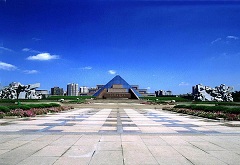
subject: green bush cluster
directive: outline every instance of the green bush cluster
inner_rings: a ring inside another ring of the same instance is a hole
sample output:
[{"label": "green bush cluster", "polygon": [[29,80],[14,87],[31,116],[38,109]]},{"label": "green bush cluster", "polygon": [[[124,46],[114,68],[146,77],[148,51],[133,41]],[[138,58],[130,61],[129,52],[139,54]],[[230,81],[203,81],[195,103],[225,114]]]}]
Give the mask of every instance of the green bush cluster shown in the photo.
[{"label": "green bush cluster", "polygon": [[0,112],[4,112],[5,113],[10,111],[10,109],[8,107],[4,106],[0,106]]},{"label": "green bush cluster", "polygon": [[81,99],[86,99],[95,98],[92,96],[51,96],[45,99],[48,100],[57,100],[61,99],[70,100],[77,100],[78,97],[79,101]]},{"label": "green bush cluster", "polygon": [[142,99],[154,102],[158,102],[169,101],[174,100],[178,102],[187,102],[190,100],[180,97],[139,97]]},{"label": "green bush cluster", "polygon": [[83,103],[86,101],[82,100],[72,100],[68,102],[71,103],[80,103],[78,104]]},{"label": "green bush cluster", "polygon": [[223,106],[205,106],[189,105],[177,105],[173,107],[176,108],[184,108],[188,109],[199,110],[207,112],[221,112],[235,114],[240,114],[240,109],[239,107],[233,108],[231,108]]},{"label": "green bush cluster", "polygon": [[31,107],[26,105],[12,105],[7,107],[11,110],[19,109],[26,110],[32,109],[31,108]]}]

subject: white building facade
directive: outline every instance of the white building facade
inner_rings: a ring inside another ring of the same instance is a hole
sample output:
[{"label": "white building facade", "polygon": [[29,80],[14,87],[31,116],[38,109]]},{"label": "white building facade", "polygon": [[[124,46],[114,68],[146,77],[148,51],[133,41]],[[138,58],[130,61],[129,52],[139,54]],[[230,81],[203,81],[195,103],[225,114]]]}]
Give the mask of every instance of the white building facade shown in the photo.
[{"label": "white building facade", "polygon": [[67,95],[70,96],[78,96],[79,95],[79,91],[78,88],[79,90],[78,84],[72,83],[70,84],[68,84],[67,87]]},{"label": "white building facade", "polygon": [[89,93],[89,88],[85,86],[81,86],[80,88],[80,92],[81,94],[85,94]]}]

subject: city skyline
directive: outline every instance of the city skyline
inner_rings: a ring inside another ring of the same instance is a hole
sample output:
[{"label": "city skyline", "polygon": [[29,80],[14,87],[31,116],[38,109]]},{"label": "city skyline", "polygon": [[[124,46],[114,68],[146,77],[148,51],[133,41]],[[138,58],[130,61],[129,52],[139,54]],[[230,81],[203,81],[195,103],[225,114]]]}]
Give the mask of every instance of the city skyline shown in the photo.
[{"label": "city skyline", "polygon": [[240,13],[240,3],[235,1],[178,1],[90,1],[86,2],[73,0],[68,1],[60,0],[34,0],[10,0],[0,2],[0,83],[5,86],[12,82],[18,82],[25,84],[41,83],[40,89],[50,89],[55,86],[66,89],[68,83],[77,83],[81,86],[94,87],[99,84],[105,84],[118,74],[132,85],[138,84],[140,88],[148,88],[150,93],[159,90],[170,90],[175,94],[182,94],[191,92],[192,86],[200,83],[205,85],[214,87],[223,84],[234,87],[234,90],[240,90],[240,74],[236,71],[240,61],[240,25],[239,21]]}]

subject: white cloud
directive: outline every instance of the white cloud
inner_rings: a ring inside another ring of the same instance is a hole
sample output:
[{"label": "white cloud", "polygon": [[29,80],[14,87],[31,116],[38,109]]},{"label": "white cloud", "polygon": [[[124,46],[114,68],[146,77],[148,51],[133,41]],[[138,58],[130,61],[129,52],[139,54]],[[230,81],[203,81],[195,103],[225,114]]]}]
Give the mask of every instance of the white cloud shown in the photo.
[{"label": "white cloud", "polygon": [[87,66],[80,69],[84,70],[91,70],[93,68],[91,66]]},{"label": "white cloud", "polygon": [[113,75],[117,73],[116,72],[115,70],[109,70],[108,73]]},{"label": "white cloud", "polygon": [[240,38],[236,36],[227,36],[226,38],[228,39],[232,39],[237,40]]},{"label": "white cloud", "polygon": [[26,74],[35,74],[39,72],[36,70],[24,70],[23,72]]},{"label": "white cloud", "polygon": [[25,52],[38,53],[42,53],[42,52],[28,48],[24,48],[21,50]]},{"label": "white cloud", "polygon": [[59,59],[59,56],[57,55],[51,55],[48,53],[41,53],[39,54],[35,55],[37,56],[30,56],[26,59],[29,60],[35,60],[44,61],[56,59]]},{"label": "white cloud", "polygon": [[7,51],[13,52],[13,50],[2,46],[0,46],[0,49]]},{"label": "white cloud", "polygon": [[238,40],[239,38],[239,37],[231,35],[227,36],[226,35],[226,39],[225,37],[223,38],[218,38],[212,41],[211,44],[214,44],[220,41],[222,42],[220,43],[224,43],[229,44],[229,41],[232,40]]},{"label": "white cloud", "polygon": [[17,69],[17,67],[11,64],[5,63],[0,61],[0,69],[4,70],[8,70],[9,71]]},{"label": "white cloud", "polygon": [[182,82],[178,85],[181,86],[189,86],[189,83],[183,82]]},{"label": "white cloud", "polygon": [[24,48],[21,50],[27,52],[31,50],[28,48]]},{"label": "white cloud", "polygon": [[149,90],[152,88],[150,87],[145,88]]},{"label": "white cloud", "polygon": [[210,43],[213,44],[223,39],[220,38],[218,38],[214,40]]}]

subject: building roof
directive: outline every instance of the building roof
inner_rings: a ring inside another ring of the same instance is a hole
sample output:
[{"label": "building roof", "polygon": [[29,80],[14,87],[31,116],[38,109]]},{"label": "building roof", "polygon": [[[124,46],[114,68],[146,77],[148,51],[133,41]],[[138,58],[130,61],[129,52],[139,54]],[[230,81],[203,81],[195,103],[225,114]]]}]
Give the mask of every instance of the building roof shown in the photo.
[{"label": "building roof", "polygon": [[98,96],[99,96],[101,92],[105,89],[112,88],[112,86],[118,84],[118,85],[122,85],[123,87],[124,88],[125,88],[133,92],[133,93],[139,100],[139,96],[140,98],[141,94],[139,94],[136,90],[132,88],[132,86],[127,83],[123,78],[118,75],[116,76],[105,85],[96,92],[93,96],[97,97]]}]

